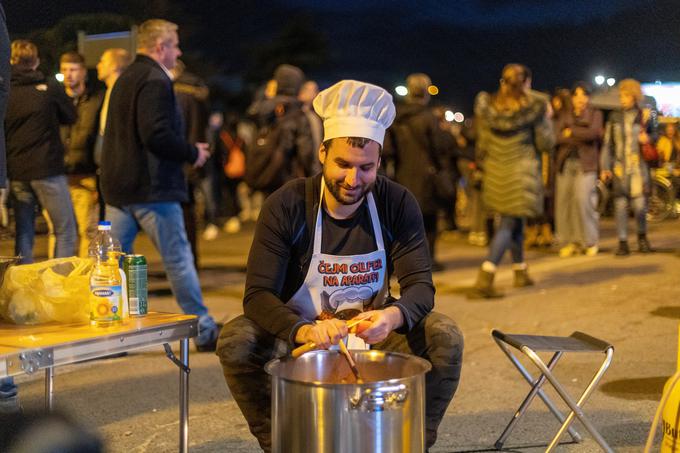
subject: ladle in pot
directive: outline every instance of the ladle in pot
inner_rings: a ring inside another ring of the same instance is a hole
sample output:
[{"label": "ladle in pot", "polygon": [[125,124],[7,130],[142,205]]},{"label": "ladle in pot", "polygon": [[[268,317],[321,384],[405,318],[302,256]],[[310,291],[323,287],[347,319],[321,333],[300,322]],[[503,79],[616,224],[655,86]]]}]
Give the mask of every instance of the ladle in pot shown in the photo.
[{"label": "ladle in pot", "polygon": [[355,362],[345,344],[343,339],[339,343],[340,350],[346,359],[351,370],[355,377],[357,384],[362,384],[363,380],[361,377]]}]

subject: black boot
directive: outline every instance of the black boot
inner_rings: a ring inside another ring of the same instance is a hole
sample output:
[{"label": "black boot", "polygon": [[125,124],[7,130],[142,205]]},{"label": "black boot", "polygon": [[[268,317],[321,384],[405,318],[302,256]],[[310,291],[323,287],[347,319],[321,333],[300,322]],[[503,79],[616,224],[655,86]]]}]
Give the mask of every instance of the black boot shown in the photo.
[{"label": "black boot", "polygon": [[503,294],[496,291],[493,286],[493,281],[496,273],[485,271],[481,269],[479,271],[477,280],[474,286],[472,294],[469,296],[472,298],[496,298],[503,297]]},{"label": "black boot", "polygon": [[618,256],[626,256],[630,255],[630,250],[627,241],[619,241],[619,245],[617,250],[615,254]]},{"label": "black boot", "polygon": [[648,240],[645,234],[642,234],[638,235],[638,251],[641,253],[651,253],[652,249]]},{"label": "black boot", "polygon": [[529,277],[527,269],[514,269],[514,282],[513,286],[519,288],[524,287],[531,286],[535,284],[534,280]]}]

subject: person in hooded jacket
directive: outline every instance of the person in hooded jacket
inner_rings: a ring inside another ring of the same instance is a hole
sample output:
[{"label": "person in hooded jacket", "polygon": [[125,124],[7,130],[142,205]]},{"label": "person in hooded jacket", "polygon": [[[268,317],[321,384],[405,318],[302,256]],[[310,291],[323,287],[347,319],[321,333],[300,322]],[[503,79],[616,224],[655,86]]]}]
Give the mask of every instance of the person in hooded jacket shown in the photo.
[{"label": "person in hooded jacket", "polygon": [[64,147],[60,138],[60,125],[76,123],[76,107],[58,83],[47,80],[37,68],[39,64],[38,49],[31,41],[16,40],[11,43],[11,89],[5,122],[8,173],[15,212],[16,234],[15,253],[22,256],[21,263],[32,263],[33,257],[35,210],[38,203],[47,211],[53,224],[56,238],[54,256],[58,258],[77,255],[77,232],[73,206],[65,174]]},{"label": "person in hooded jacket", "polygon": [[444,207],[442,202],[449,201],[438,197],[434,177],[437,173],[448,171],[448,151],[445,134],[439,126],[437,118],[428,106],[430,98],[428,89],[432,84],[428,75],[421,73],[408,75],[407,82],[408,94],[403,104],[397,105],[394,124],[387,135],[384,151],[387,159],[393,159],[395,171],[394,179],[409,189],[414,195],[421,209],[430,253],[433,271],[442,270],[443,266],[435,260],[435,246],[437,234],[437,223],[438,211]]},{"label": "person in hooded jacket", "polygon": [[474,288],[473,296],[488,298],[502,296],[492,287],[496,269],[506,251],[511,250],[514,275],[514,287],[532,286],[533,282],[528,276],[523,247],[526,219],[541,214],[543,207],[543,187],[541,173],[540,152],[552,152],[555,140],[546,100],[529,92],[527,81],[530,76],[525,66],[518,64],[509,64],[503,69],[499,90],[493,94],[482,92],[476,97],[474,111],[478,129],[477,146],[484,159],[484,172],[482,188],[482,198],[487,209],[500,215],[500,225],[491,242],[488,255],[482,264]]}]

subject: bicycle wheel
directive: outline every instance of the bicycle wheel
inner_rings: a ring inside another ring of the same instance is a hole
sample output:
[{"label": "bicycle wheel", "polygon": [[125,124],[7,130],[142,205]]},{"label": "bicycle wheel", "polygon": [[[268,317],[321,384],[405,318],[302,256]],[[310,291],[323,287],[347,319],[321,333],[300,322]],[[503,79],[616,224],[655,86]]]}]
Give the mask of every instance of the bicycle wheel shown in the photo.
[{"label": "bicycle wheel", "polygon": [[675,198],[672,186],[666,178],[656,176],[652,178],[651,185],[651,192],[648,201],[648,205],[647,220],[653,223],[660,222],[668,218],[672,215],[674,208]]}]

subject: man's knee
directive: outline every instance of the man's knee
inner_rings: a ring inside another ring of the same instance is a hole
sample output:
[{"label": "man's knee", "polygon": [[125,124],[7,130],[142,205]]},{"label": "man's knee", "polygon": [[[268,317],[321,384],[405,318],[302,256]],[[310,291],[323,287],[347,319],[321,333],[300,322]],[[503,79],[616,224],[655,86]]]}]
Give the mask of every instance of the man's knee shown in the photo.
[{"label": "man's knee", "polygon": [[251,320],[242,315],[235,318],[222,327],[217,344],[216,353],[219,357],[225,374],[240,374],[261,370],[275,347],[275,337],[269,334]]},{"label": "man's knee", "polygon": [[450,318],[442,313],[432,312],[424,319],[424,327],[428,345],[430,360],[434,362],[438,360],[444,361],[449,364],[460,364],[462,360],[464,341],[463,335],[455,322]]}]

